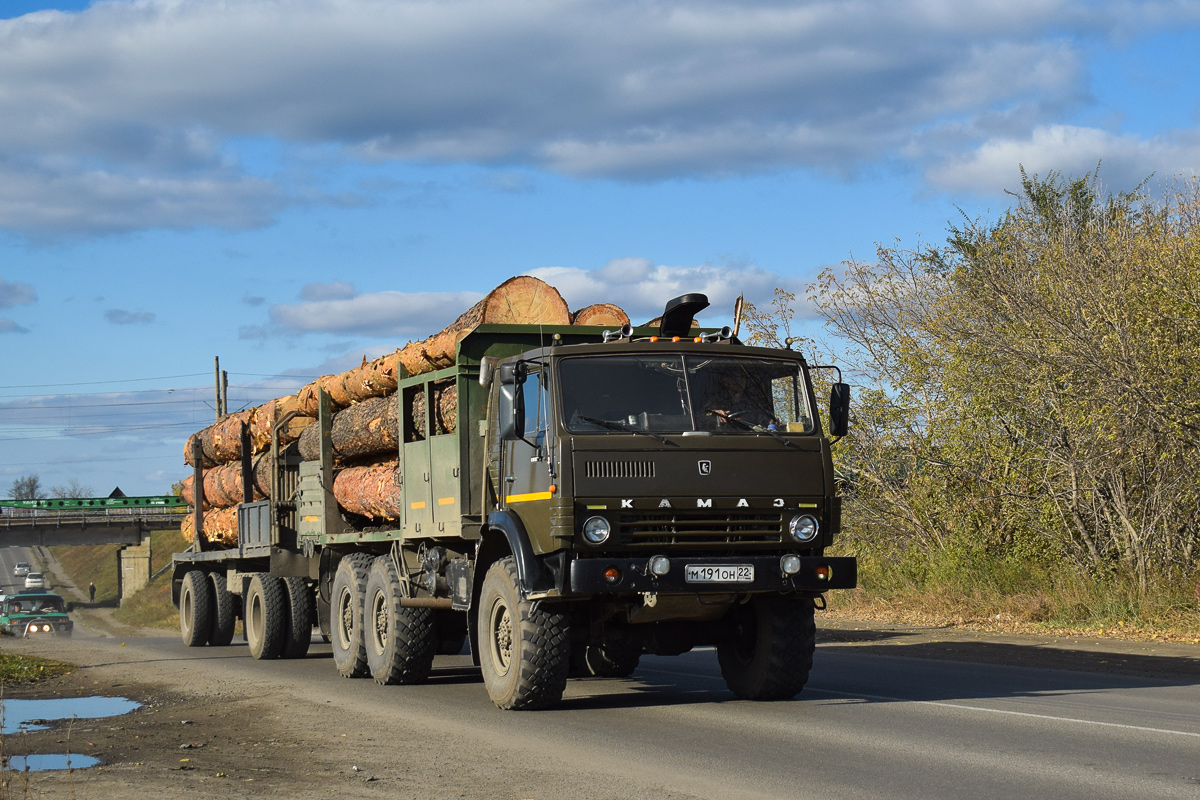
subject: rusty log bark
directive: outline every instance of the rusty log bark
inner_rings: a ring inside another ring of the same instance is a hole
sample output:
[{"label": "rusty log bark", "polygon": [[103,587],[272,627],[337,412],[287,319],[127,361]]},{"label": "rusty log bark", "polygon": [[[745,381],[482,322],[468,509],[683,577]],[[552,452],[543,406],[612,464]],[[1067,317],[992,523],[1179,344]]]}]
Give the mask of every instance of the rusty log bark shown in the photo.
[{"label": "rusty log bark", "polygon": [[[331,424],[331,442],[335,458],[341,460],[349,460],[383,454],[395,455],[398,451],[399,439],[398,412],[396,394],[369,399],[345,409],[335,414]],[[319,460],[319,426],[312,426],[301,435],[299,447],[302,459],[309,461]]]},{"label": "rusty log bark", "polygon": [[580,309],[572,314],[571,324],[578,325],[619,327],[630,323],[628,315],[617,305],[606,303],[598,303]]},{"label": "rusty log bark", "polygon": [[[204,472],[204,509],[231,507],[242,502],[242,474],[241,461],[232,462],[209,469]],[[264,453],[257,456],[252,463],[253,474],[252,483],[254,500],[267,499],[270,495],[270,469],[269,454]],[[193,476],[188,476],[182,481],[181,498],[190,505],[194,505]]]},{"label": "rusty log bark", "polygon": [[[235,546],[238,540],[237,521],[237,508],[221,508],[204,512],[203,529],[205,541],[228,547]],[[194,537],[194,524],[190,514],[184,518],[181,527],[182,534],[186,540],[191,541]]]},{"label": "rusty log bark", "polygon": [[[241,456],[241,425],[246,424],[250,431],[253,455],[269,449],[273,425],[288,413],[299,408],[298,399],[294,396],[288,396],[270,401],[266,404],[229,415],[189,437],[184,449],[184,462],[192,467],[192,440],[199,438],[204,460],[203,467],[209,468],[239,460]],[[292,419],[281,433],[281,445],[296,440],[305,428],[315,420],[310,416],[300,416]]]},{"label": "rusty log bark", "polygon": [[336,473],[334,480],[334,494],[340,507],[353,514],[380,520],[398,520],[402,511],[401,487],[396,483],[397,462],[392,461],[383,464],[342,469]]}]

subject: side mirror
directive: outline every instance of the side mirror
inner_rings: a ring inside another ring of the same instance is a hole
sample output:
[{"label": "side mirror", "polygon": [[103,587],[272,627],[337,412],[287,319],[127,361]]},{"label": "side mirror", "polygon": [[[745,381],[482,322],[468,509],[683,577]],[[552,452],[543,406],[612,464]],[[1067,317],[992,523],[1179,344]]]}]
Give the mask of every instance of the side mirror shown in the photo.
[{"label": "side mirror", "polygon": [[520,361],[501,365],[499,369],[500,382],[498,415],[499,433],[500,438],[506,440],[522,439],[524,435],[525,408],[523,386],[527,373],[527,366]]},{"label": "side mirror", "polygon": [[844,436],[848,433],[850,398],[850,386],[845,383],[835,383],[831,385],[830,394],[829,419],[829,435],[839,437]]}]

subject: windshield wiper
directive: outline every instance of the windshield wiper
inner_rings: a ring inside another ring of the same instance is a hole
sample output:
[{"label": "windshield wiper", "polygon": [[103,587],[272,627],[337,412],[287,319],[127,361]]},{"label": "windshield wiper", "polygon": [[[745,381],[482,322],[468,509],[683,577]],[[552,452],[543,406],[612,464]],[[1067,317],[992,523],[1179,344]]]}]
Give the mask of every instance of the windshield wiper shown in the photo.
[{"label": "windshield wiper", "polygon": [[757,433],[767,433],[779,441],[786,446],[792,447],[796,446],[793,442],[783,437],[773,430],[768,427],[757,426],[740,419],[736,414],[731,414],[715,409],[709,409],[706,413],[717,416],[726,423],[735,425],[745,430]]},{"label": "windshield wiper", "polygon": [[603,420],[579,414],[575,414],[575,418],[583,421],[599,425],[610,430],[634,433],[648,435],[665,444],[675,444],[659,434],[652,431],[635,428],[618,422]]}]

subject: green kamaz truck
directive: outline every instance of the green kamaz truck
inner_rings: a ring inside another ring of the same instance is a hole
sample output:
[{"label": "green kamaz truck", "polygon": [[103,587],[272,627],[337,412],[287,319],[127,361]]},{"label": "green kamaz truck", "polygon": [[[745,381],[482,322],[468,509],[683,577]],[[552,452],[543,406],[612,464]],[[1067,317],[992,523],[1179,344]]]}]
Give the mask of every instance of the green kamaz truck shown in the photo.
[{"label": "green kamaz truck", "polygon": [[[642,654],[671,655],[710,645],[729,688],[742,699],[784,699],[804,688],[814,653],[814,608],[823,607],[825,591],[856,586],[856,559],[824,555],[841,525],[829,440],[847,432],[849,390],[840,380],[832,383],[826,420],[818,416],[810,366],[797,351],[742,345],[729,329],[696,329],[692,318],[709,303],[703,295],[685,295],[668,302],[659,326],[606,330],[578,326],[481,325],[460,342],[453,367],[400,380],[396,398],[401,423],[394,482],[404,513],[389,525],[343,513],[333,496],[334,468],[327,397],[320,403],[320,460],[302,461],[296,444],[271,446],[271,499],[239,504],[237,547],[206,550],[198,530],[194,551],[175,554],[173,587],[184,641],[190,645],[228,645],[241,618],[251,654],[260,659],[305,656],[315,623],[331,643],[337,672],[389,685],[426,681],[437,653],[460,653],[466,639],[493,703],[504,709],[541,709],[558,704],[570,675],[625,676],[634,671]],[[455,387],[457,426],[443,434],[411,410],[438,385]]]}]

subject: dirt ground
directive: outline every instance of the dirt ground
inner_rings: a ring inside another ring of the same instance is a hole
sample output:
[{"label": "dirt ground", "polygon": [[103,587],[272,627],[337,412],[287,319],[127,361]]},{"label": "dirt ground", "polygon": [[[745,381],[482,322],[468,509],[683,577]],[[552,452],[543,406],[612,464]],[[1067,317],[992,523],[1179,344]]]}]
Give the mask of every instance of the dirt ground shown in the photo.
[{"label": "dirt ground", "polygon": [[[0,798],[36,798],[249,797],[497,797],[492,787],[506,782],[506,771],[518,768],[483,757],[474,768],[448,767],[446,756],[456,745],[451,731],[440,740],[424,736],[409,742],[400,754],[390,737],[361,724],[350,709],[339,710],[318,697],[309,702],[272,690],[268,680],[249,685],[229,681],[216,669],[199,668],[184,658],[158,664],[150,674],[133,632],[124,632],[131,646],[121,649],[87,611],[80,614],[83,631],[68,643],[3,640],[0,648],[76,661],[80,668],[71,674],[36,685],[3,687],[6,698],[82,697],[97,694],[128,697],[144,704],[141,709],[120,717],[55,723],[51,730],[5,735],[2,749],[9,755],[64,752],[93,756],[103,763],[91,769],[23,774],[6,769],[0,776]],[[822,618],[820,648],[850,649],[876,654],[959,660],[1170,678],[1200,678],[1200,646],[1098,639],[1060,639],[948,629],[926,629]],[[522,767],[521,783],[538,780]]]}]

